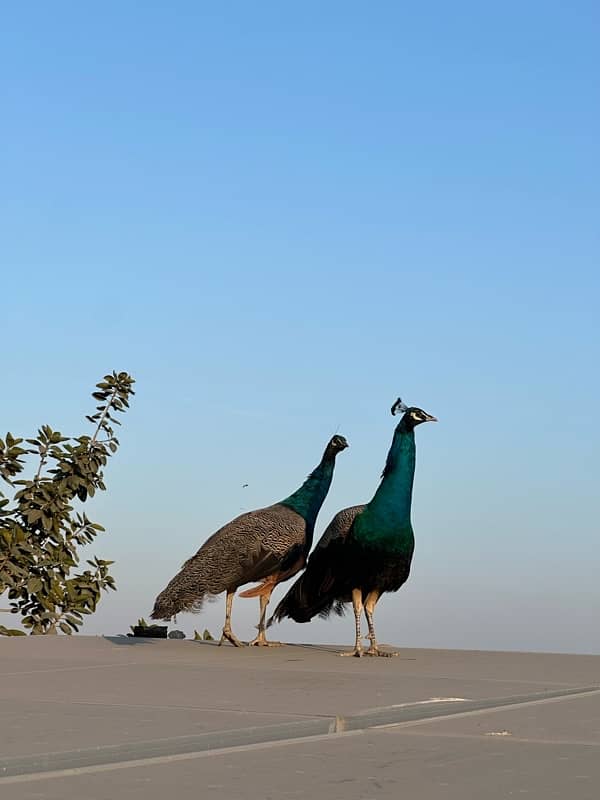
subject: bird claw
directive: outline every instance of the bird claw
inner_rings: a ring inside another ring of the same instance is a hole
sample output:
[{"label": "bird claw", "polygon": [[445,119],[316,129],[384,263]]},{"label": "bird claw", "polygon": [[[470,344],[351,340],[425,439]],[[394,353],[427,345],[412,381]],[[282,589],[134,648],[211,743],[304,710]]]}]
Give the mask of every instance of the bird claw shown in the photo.
[{"label": "bird claw", "polygon": [[382,651],[375,647],[376,648],[370,647],[365,653],[365,655],[375,657],[383,657],[387,658],[397,656],[400,654],[397,652],[388,652]]},{"label": "bird claw", "polygon": [[258,635],[257,637],[248,643],[248,646],[269,647],[280,647],[282,642],[268,640],[263,636]]},{"label": "bird claw", "polygon": [[355,657],[359,658],[364,655],[364,651],[359,647],[355,647],[353,651],[347,652],[349,651],[340,652],[339,655],[343,657]]},{"label": "bird claw", "polygon": [[224,642],[226,640],[236,647],[242,647],[243,643],[239,641],[232,631],[227,629],[223,629],[222,635],[218,644],[220,647]]}]

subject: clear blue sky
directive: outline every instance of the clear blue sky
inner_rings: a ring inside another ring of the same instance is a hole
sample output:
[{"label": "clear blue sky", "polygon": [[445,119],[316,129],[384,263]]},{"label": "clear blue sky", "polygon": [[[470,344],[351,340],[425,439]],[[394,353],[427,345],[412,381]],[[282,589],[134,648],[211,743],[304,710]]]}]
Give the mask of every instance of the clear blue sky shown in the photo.
[{"label": "clear blue sky", "polygon": [[[377,484],[395,424],[388,411],[397,394],[439,417],[440,423],[419,428],[413,516],[417,545],[411,581],[397,594],[384,597],[378,615],[380,638],[397,644],[600,652],[598,464],[600,128],[600,12],[595,2],[414,3],[179,3],[31,3],[4,7],[0,41],[2,103],[0,192],[3,384],[1,429],[29,435],[43,422],[79,434],[93,383],[108,369],[127,370],[136,377],[138,394],[122,431],[122,449],[106,471],[109,491],[89,505],[88,513],[109,528],[92,550],[115,560],[119,591],[105,601],[86,632],[124,632],[139,615],[147,615],[157,592],[214,529],[240,512],[279,500],[299,485],[338,426],[352,445],[342,456],[316,534],[340,507],[369,499]],[[309,626],[281,625],[277,635],[298,640],[352,642],[350,617]],[[237,600],[233,626],[240,637],[252,636],[258,602]],[[180,627],[220,629],[222,602],[198,618],[180,616]]]}]

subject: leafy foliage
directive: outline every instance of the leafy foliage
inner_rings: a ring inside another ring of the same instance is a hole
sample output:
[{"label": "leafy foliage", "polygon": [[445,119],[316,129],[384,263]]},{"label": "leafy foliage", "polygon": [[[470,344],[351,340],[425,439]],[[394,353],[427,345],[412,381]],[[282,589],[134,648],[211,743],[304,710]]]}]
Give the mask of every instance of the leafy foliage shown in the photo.
[{"label": "leafy foliage", "polygon": [[137,627],[144,628],[149,628],[148,624],[144,618],[139,618],[137,622],[137,625],[130,626],[130,630],[132,631],[132,635],[135,631],[136,626]]},{"label": "leafy foliage", "polygon": [[[105,490],[103,469],[120,444],[113,426],[121,424],[116,416],[128,409],[134,381],[126,372],[113,372],[97,384],[92,396],[97,402],[95,414],[85,417],[94,427],[93,436],[67,437],[45,425],[39,429],[36,437],[28,439],[17,438],[8,433],[4,440],[0,439],[0,478],[15,490],[12,500],[0,491],[0,596],[7,591],[12,613],[20,614],[23,626],[33,634],[72,633],[82,624],[84,615],[94,613],[103,591],[116,588],[108,568],[113,562],[96,558],[87,561],[88,569],[73,572],[79,565],[78,548],[91,543],[104,528],[73,507],[73,502],[83,503],[98,490]],[[28,455],[38,459],[36,475],[31,480],[15,479],[25,470]],[[0,635],[20,635],[22,631],[0,627]]]},{"label": "leafy foliage", "polygon": [[196,630],[194,630],[194,640],[209,641],[214,641],[214,638],[208,629],[205,629],[202,635]]}]

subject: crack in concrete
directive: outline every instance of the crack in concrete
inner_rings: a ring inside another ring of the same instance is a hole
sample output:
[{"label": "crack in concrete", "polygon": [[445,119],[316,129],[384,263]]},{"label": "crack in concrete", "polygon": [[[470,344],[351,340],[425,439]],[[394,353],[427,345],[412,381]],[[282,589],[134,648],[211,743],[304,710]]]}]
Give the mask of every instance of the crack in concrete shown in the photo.
[{"label": "crack in concrete", "polygon": [[413,704],[387,707],[351,715],[334,715],[327,717],[306,719],[272,725],[180,736],[146,741],[0,759],[0,783],[36,779],[37,775],[55,776],[114,768],[185,757],[248,747],[334,736],[367,730],[424,724],[430,720],[488,712],[493,710],[541,703],[588,694],[600,694],[600,685],[506,697],[475,700],[436,702],[429,703],[420,701]]}]

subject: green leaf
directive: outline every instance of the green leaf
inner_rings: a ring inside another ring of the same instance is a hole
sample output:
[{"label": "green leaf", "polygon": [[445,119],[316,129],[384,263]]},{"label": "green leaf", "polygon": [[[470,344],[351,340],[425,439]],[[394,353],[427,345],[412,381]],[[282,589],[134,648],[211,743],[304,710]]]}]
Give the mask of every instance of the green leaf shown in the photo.
[{"label": "green leaf", "polygon": [[7,636],[26,636],[26,633],[24,631],[17,629],[10,629],[0,624],[0,635]]},{"label": "green leaf", "polygon": [[38,592],[42,589],[43,585],[42,580],[37,577],[31,577],[27,582],[27,588],[30,593],[34,594]]}]

